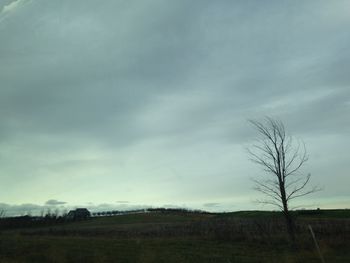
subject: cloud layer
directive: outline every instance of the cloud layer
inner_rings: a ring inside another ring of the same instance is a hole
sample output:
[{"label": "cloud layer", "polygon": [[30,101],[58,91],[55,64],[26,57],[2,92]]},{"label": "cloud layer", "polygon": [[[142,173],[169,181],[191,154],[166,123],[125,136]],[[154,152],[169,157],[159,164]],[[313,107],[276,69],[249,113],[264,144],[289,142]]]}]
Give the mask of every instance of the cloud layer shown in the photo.
[{"label": "cloud layer", "polygon": [[68,204],[101,203],[113,203],[117,200],[128,200],[133,203],[189,205],[201,208],[205,204],[224,204],[210,207],[241,209],[252,207],[254,194],[249,178],[261,173],[248,161],[244,148],[251,143],[256,135],[245,120],[269,115],[282,119],[293,136],[304,139],[311,157],[307,168],[313,175],[314,181],[325,186],[325,191],[316,195],[313,200],[331,200],[350,201],[346,187],[349,182],[347,175],[350,99],[350,78],[347,70],[350,66],[348,1],[310,1],[301,3],[269,1],[263,4],[258,1],[144,1],[50,1],[0,0],[0,171],[1,185],[0,200],[10,204],[43,203],[47,200],[65,200]]}]

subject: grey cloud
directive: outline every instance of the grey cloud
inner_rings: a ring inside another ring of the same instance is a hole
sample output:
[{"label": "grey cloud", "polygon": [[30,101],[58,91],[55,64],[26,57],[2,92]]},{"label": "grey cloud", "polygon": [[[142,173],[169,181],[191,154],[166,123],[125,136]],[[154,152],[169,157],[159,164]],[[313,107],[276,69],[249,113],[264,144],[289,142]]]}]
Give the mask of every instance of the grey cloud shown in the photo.
[{"label": "grey cloud", "polygon": [[51,199],[47,201],[46,200],[45,205],[51,205],[49,206],[53,205],[52,206],[62,205],[66,204],[66,202],[60,201],[53,199]]},{"label": "grey cloud", "polygon": [[[142,127],[135,116],[141,115],[145,107],[154,103],[154,94],[172,94],[175,87],[177,95],[183,89],[198,65],[215,81],[223,75],[229,81],[224,89],[210,80],[211,86],[204,86],[201,90],[212,90],[214,85],[219,95],[226,94],[232,97],[226,104],[219,100],[208,105],[208,110],[198,108],[199,114],[189,114],[189,123],[199,124],[203,126],[220,112],[246,107],[253,107],[262,101],[273,101],[282,96],[293,96],[291,83],[285,83],[285,66],[291,58],[295,59],[305,54],[293,54],[298,51],[303,32],[295,31],[296,37],[276,40],[272,37],[273,33],[278,33],[284,28],[273,21],[283,18],[275,14],[271,20],[265,19],[256,27],[248,27],[266,14],[266,10],[258,11],[256,17],[239,26],[237,23],[251,6],[247,5],[234,5],[226,2],[222,5],[206,3],[196,6],[200,8],[194,13],[189,12],[195,4],[173,4],[169,6],[156,1],[151,4],[170,15],[154,17],[150,22],[143,16],[131,25],[129,33],[123,33],[113,25],[114,34],[96,36],[97,41],[111,46],[109,50],[100,46],[91,50],[91,46],[84,43],[84,38],[75,38],[79,42],[69,46],[60,42],[65,41],[64,35],[52,35],[52,26],[67,27],[72,23],[82,27],[88,21],[96,24],[98,34],[111,27],[115,14],[108,10],[120,9],[120,4],[107,3],[108,8],[96,5],[93,1],[85,4],[83,9],[79,4],[56,3],[46,3],[39,1],[30,5],[28,12],[35,12],[39,7],[49,11],[44,17],[46,24],[34,29],[38,33],[33,37],[26,37],[27,41],[9,39],[7,47],[21,49],[24,42],[29,41],[33,44],[26,46],[26,53],[33,56],[31,60],[16,61],[13,54],[10,63],[16,68],[21,67],[26,68],[23,78],[12,78],[8,71],[4,78],[13,88],[2,97],[7,99],[3,103],[4,111],[12,114],[3,116],[4,121],[3,130],[9,129],[8,134],[15,128],[33,132],[79,134],[88,135],[90,139],[108,140],[108,143],[114,142],[125,143],[143,138]],[[212,40],[206,38],[220,27],[225,33],[216,36],[216,42],[225,43],[225,47],[220,49],[215,46],[208,54],[203,53]],[[142,9],[132,4],[128,6],[122,5],[127,14],[133,16],[140,12],[149,12],[148,7],[141,5]],[[121,46],[118,32],[125,35],[124,41],[134,43],[132,47]],[[282,10],[287,13],[287,6],[279,4],[270,7],[277,13]],[[217,18],[222,11],[226,20],[232,22],[234,30],[224,24],[223,18]],[[69,30],[78,30],[79,34],[85,34],[77,28],[74,27],[64,30],[62,34],[69,34]],[[12,37],[24,37],[20,34],[13,34],[13,29],[6,33]],[[64,15],[65,23],[56,23],[60,15]],[[13,21],[15,30],[22,30],[22,26]],[[66,52],[72,48],[73,56],[61,55]],[[255,34],[264,41],[251,41]],[[292,53],[286,54],[284,47],[291,47]],[[296,24],[291,24],[287,21],[286,27],[294,28]],[[233,74],[238,80],[231,80],[227,77]],[[50,36],[49,43],[41,38]],[[259,53],[250,56],[251,49]],[[114,50],[122,47],[122,54]],[[135,32],[148,32],[147,36]],[[316,26],[311,25],[305,31],[310,30]],[[88,7],[94,4],[94,12]],[[23,56],[16,55],[18,59],[23,60]],[[176,15],[181,12],[181,21]],[[183,126],[188,131],[194,128]],[[325,45],[320,44],[318,48],[323,49]],[[212,20],[205,20],[207,14]],[[194,31],[198,40],[192,36]],[[13,53],[4,51],[3,55]],[[273,71],[274,79],[269,76]],[[233,11],[237,16],[230,16]],[[260,31],[268,33],[263,36]],[[251,35],[246,34],[248,28]],[[28,69],[28,63],[33,64]],[[164,52],[158,48],[164,48]]]},{"label": "grey cloud", "polygon": [[350,108],[348,104],[350,100],[350,90],[347,86],[343,88],[331,90],[330,94],[310,102],[297,108],[292,109],[289,113],[285,114],[285,118],[289,121],[291,127],[295,127],[294,129],[299,132],[316,135],[317,134],[334,134],[343,135],[350,134],[350,123],[347,118]]},{"label": "grey cloud", "polygon": [[[343,136],[349,133],[350,125],[346,118],[349,114],[349,73],[350,60],[348,27],[350,23],[347,12],[349,4],[341,1],[330,5],[328,1],[288,2],[267,1],[263,6],[259,1],[160,1],[103,1],[38,1],[19,1],[27,4],[12,10],[10,15],[0,15],[0,80],[0,157],[2,182],[9,186],[0,198],[11,198],[21,204],[20,189],[26,188],[26,196],[37,190],[37,185],[44,184],[47,189],[57,188],[58,195],[53,197],[73,204],[68,182],[73,182],[81,198],[89,198],[90,193],[96,198],[95,202],[115,202],[111,185],[120,185],[120,197],[133,203],[151,195],[157,201],[171,192],[177,199],[179,195],[207,200],[199,189],[209,189],[214,184],[222,196],[230,194],[231,181],[239,181],[236,192],[241,194],[246,172],[251,169],[242,160],[236,163],[237,156],[243,155],[241,145],[249,142],[256,136],[245,120],[269,115],[282,119],[293,134],[303,137],[311,135],[320,137],[332,134]],[[145,193],[134,200],[129,192],[134,188]],[[165,190],[166,178],[173,178],[171,191]],[[14,1],[0,0],[0,9],[9,4]],[[194,166],[187,165],[194,156],[198,156]],[[160,169],[150,172],[146,168],[161,165]],[[192,185],[200,181],[204,184],[193,189]],[[181,178],[173,175],[175,166]],[[220,175],[218,180],[210,179],[215,174]],[[40,203],[46,200],[44,193]],[[103,195],[107,200],[99,200]]]},{"label": "grey cloud", "polygon": [[[67,27],[72,23],[82,27],[85,20],[96,23],[97,32],[108,30],[113,33],[123,29],[110,20],[119,17],[107,10],[119,10],[121,6],[111,2],[107,4],[109,8],[98,6],[96,11],[96,2],[84,2],[85,9],[79,4],[37,1],[30,4],[25,11],[35,20],[26,25],[26,32],[36,32],[26,35],[13,33],[23,29],[23,25],[14,19],[8,22],[8,27],[2,29],[7,41],[2,46],[1,54],[10,58],[1,76],[4,81],[3,98],[3,124],[2,130],[11,135],[14,129],[45,133],[67,133],[74,137],[74,133],[84,134],[92,138],[104,138],[110,142],[127,143],[142,136],[140,129],[135,121],[135,115],[139,114],[146,105],[152,102],[153,93],[171,92],[176,82],[182,79],[187,67],[182,65],[190,65],[189,56],[176,54],[184,50],[181,46],[173,44],[173,36],[182,41],[192,35],[183,17],[179,24],[171,19],[177,19],[174,10],[179,9],[174,5],[165,5],[158,1],[154,2],[161,11],[170,14],[166,16],[156,16],[149,22],[149,16],[135,16],[140,12],[147,12],[150,7],[142,4],[143,10],[134,5],[124,7],[125,12],[136,18],[129,25],[131,29],[124,33],[124,39],[120,39],[120,35],[95,36],[96,40],[108,46],[99,46],[93,49],[79,35],[84,33],[73,27],[63,31],[63,35],[57,34],[57,29]],[[78,41],[73,46],[63,42],[69,38],[69,30],[73,30],[72,39]],[[39,9],[45,9],[41,16],[32,15]],[[14,71],[20,72],[21,78],[13,76]],[[138,34],[138,30],[147,31],[147,35]],[[190,48],[187,41],[186,49],[193,51],[194,47]],[[59,19],[64,19],[64,23],[56,23]],[[157,27],[166,27],[164,32]],[[63,9],[64,13],[60,14],[56,12]],[[15,51],[23,49],[23,54]],[[190,12],[184,17],[190,17]],[[137,10],[130,11],[130,7]],[[183,61],[178,59],[183,56]],[[87,36],[92,32],[86,32]],[[180,5],[181,9],[186,9]]]},{"label": "grey cloud", "polygon": [[117,201],[117,203],[122,204],[127,204],[131,202],[127,201]]}]

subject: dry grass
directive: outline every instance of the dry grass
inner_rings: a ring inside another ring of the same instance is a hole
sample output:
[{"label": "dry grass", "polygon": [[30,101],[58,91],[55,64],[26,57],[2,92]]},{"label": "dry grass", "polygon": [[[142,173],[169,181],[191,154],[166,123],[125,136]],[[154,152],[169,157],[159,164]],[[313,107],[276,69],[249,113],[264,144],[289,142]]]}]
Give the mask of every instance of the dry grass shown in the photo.
[{"label": "dry grass", "polygon": [[311,237],[307,229],[307,224],[312,224],[326,262],[350,262],[350,220],[345,218],[341,219],[332,218],[311,218],[303,217],[298,220],[298,240],[300,248],[297,252],[290,249],[285,232],[283,220],[278,216],[253,216],[177,214],[140,214],[111,217],[98,218],[86,221],[51,226],[9,230],[3,231],[0,237],[0,262],[147,262],[202,262],[319,262]]}]

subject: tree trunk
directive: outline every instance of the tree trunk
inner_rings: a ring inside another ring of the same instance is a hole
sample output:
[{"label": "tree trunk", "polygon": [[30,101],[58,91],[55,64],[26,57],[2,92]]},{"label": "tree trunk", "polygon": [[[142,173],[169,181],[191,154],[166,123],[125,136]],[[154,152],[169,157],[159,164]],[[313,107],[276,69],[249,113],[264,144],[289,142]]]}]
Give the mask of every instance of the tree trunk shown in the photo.
[{"label": "tree trunk", "polygon": [[295,227],[294,220],[289,210],[285,190],[285,188],[283,182],[280,186],[281,197],[283,206],[283,213],[286,221],[287,229],[290,241],[293,248],[296,248],[296,244]]},{"label": "tree trunk", "polygon": [[294,221],[289,211],[284,212],[285,218],[287,226],[287,229],[290,241],[293,248],[296,248],[296,241],[295,230],[295,226]]}]

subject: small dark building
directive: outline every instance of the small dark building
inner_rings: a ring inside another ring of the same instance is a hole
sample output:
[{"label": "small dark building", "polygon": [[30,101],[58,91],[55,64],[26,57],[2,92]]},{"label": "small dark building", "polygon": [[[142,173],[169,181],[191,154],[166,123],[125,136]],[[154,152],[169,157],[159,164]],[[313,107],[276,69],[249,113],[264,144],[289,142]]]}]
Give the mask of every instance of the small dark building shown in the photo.
[{"label": "small dark building", "polygon": [[89,211],[85,208],[77,208],[77,209],[69,211],[68,215],[67,213],[67,218],[70,219],[86,219],[90,217],[91,215]]}]

